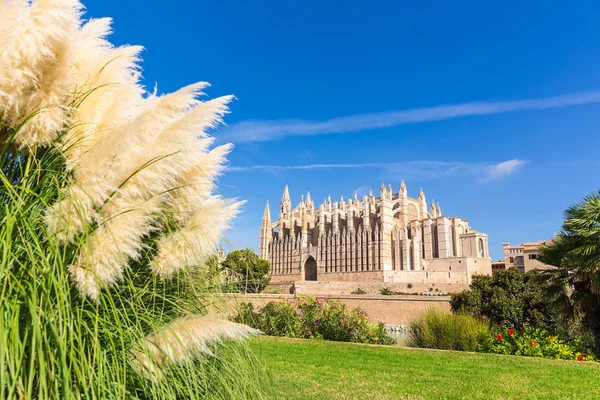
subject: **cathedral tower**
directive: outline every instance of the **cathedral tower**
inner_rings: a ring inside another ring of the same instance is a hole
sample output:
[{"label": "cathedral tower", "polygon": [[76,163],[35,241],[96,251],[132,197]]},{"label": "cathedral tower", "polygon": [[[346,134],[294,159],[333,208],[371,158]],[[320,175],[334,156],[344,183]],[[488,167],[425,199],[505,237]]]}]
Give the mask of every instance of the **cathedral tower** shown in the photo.
[{"label": "cathedral tower", "polygon": [[259,258],[264,259],[268,259],[268,246],[271,239],[271,217],[270,212],[269,203],[267,200],[263,215],[260,233],[259,254]]}]

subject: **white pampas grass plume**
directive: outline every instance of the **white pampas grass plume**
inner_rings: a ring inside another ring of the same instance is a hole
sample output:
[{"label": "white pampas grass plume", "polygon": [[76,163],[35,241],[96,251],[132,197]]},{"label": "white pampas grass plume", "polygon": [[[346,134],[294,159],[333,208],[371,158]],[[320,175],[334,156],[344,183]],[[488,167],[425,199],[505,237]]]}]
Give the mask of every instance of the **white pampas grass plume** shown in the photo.
[{"label": "white pampas grass plume", "polygon": [[[192,164],[198,156],[206,153],[209,146],[212,142],[212,138],[197,137],[198,133],[203,134],[204,130],[220,121],[221,117],[227,110],[226,104],[232,96],[224,96],[199,105],[182,118],[163,130],[156,139],[145,146],[145,150],[138,155],[137,159],[130,160],[130,164],[126,168],[121,178],[124,183],[120,184],[116,198],[130,202],[141,201],[167,192],[178,186],[178,178],[185,170],[187,166]],[[112,202],[107,204],[103,211],[108,214],[116,211],[111,206]]]},{"label": "white pampas grass plume", "polygon": [[142,239],[156,228],[154,224],[155,215],[160,211],[160,203],[161,199],[157,197],[142,204],[131,205],[123,204],[118,207],[122,211],[99,226],[87,239],[85,245],[78,257],[77,263],[69,268],[72,279],[80,293],[95,301],[99,299],[100,292],[103,287],[110,288],[123,278],[123,270],[130,259],[136,259],[143,248]]},{"label": "white pampas grass plume", "polygon": [[240,340],[252,335],[262,334],[260,331],[245,325],[217,318],[213,316],[190,316],[178,319],[147,337],[142,343],[132,350],[133,356],[132,362],[138,371],[148,379],[159,378],[162,374],[162,369],[170,364],[189,362],[201,354],[212,355],[211,344],[225,340]]},{"label": "white pampas grass plume", "polygon": [[124,268],[141,254],[143,240],[156,230],[174,227],[176,231],[160,238],[158,256],[152,266],[155,273],[169,275],[181,268],[202,263],[238,211],[242,203],[213,197],[216,179],[224,167],[231,144],[208,151],[214,141],[206,132],[222,123],[232,96],[223,96],[206,102],[199,99],[207,83],[199,82],[163,96],[147,92],[140,82],[140,46],[115,47],[106,39],[111,32],[111,19],[92,19],[83,24],[82,15],[83,7],[79,0],[15,0],[0,2],[0,113],[5,123],[19,128],[15,139],[18,146],[52,145],[62,150],[72,180],[59,202],[47,207],[45,218],[49,229],[63,242],[84,243],[76,262],[69,267],[72,279],[82,295],[98,300],[101,288],[110,287],[122,278]]},{"label": "white pampas grass plume", "polygon": [[19,17],[17,24],[8,24],[13,31],[0,41],[0,110],[6,117],[8,123],[17,126],[27,118],[27,122],[18,130],[17,139],[19,144],[29,146],[43,144],[55,139],[66,123],[70,112],[66,101],[73,86],[72,77],[68,70],[73,63],[73,49],[71,43],[79,27],[82,6],[78,0],[37,0],[29,6],[27,2],[19,2],[7,7],[8,16],[2,18],[12,18],[16,13]]},{"label": "white pampas grass plume", "polygon": [[207,153],[200,155],[190,167],[178,175],[175,188],[171,193],[171,200],[169,205],[170,211],[174,219],[178,221],[183,222],[189,219],[195,211],[199,209],[205,200],[210,197],[215,185],[215,180],[222,172],[227,161],[226,157],[233,148],[233,144],[227,144],[215,148]]},{"label": "white pampas grass plume", "polygon": [[245,202],[236,202],[232,200],[224,200],[216,195],[206,200],[181,230],[171,233],[158,241],[158,253],[151,264],[154,273],[167,277],[179,270],[186,267],[200,265],[204,263],[220,240],[224,231],[229,228],[230,221],[239,213],[240,209]]}]

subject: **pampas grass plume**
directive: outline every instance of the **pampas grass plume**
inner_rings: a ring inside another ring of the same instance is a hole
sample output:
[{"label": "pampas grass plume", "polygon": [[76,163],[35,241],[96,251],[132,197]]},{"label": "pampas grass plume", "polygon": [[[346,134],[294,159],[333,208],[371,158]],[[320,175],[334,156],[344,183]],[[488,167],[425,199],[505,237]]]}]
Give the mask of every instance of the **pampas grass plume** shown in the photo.
[{"label": "pampas grass plume", "polygon": [[237,340],[244,339],[251,335],[262,334],[260,331],[245,325],[209,316],[190,316],[180,318],[150,335],[138,346],[133,351],[133,364],[147,379],[158,378],[162,375],[162,369],[170,364],[177,364],[191,361],[200,354],[213,355],[211,344],[225,340]]}]

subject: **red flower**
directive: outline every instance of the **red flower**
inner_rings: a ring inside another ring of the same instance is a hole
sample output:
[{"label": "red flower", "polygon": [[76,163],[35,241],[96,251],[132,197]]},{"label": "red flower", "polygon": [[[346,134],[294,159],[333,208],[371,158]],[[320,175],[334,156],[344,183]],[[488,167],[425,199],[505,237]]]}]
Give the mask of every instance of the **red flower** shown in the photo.
[{"label": "red flower", "polygon": [[497,341],[502,341],[503,337],[501,336],[503,335],[497,334],[496,333],[495,338]]},{"label": "red flower", "polygon": [[587,354],[583,354],[583,356],[587,358],[589,355],[590,354],[585,353]]},{"label": "red flower", "polygon": [[530,341],[529,345],[531,346],[529,347],[537,347],[538,345],[535,341],[531,340],[533,341]]},{"label": "red flower", "polygon": [[508,329],[507,333],[511,336],[515,334],[513,333],[515,333],[513,329]]},{"label": "red flower", "polygon": [[523,335],[523,330],[520,330],[519,333],[521,335]]},{"label": "red flower", "polygon": [[581,362],[585,361],[585,358],[581,355],[580,354],[577,358],[577,361]]}]

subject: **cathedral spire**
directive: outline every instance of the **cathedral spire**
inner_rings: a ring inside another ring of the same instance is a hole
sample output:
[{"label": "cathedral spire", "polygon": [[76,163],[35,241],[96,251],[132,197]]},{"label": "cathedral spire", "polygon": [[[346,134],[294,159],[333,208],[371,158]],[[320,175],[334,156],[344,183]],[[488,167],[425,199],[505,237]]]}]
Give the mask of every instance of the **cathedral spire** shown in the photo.
[{"label": "cathedral spire", "polygon": [[289,218],[291,214],[291,202],[288,185],[287,182],[284,189],[284,191],[280,204],[280,220]]},{"label": "cathedral spire", "polygon": [[404,180],[402,180],[401,183],[399,191],[400,196],[404,196],[403,197],[407,196],[407,189]]},{"label": "cathedral spire", "polygon": [[264,211],[262,220],[263,226],[267,226],[271,224],[271,217],[269,203],[267,199],[266,204]]},{"label": "cathedral spire", "polygon": [[422,188],[421,186],[419,194],[419,199],[421,198],[425,198],[424,192]]},{"label": "cathedral spire", "polygon": [[285,200],[290,200],[290,198],[288,184],[286,183],[284,190],[283,196],[282,197],[282,201]]},{"label": "cathedral spire", "polygon": [[437,218],[437,209],[434,201],[432,200],[430,208],[430,217],[433,218]]},{"label": "cathedral spire", "polygon": [[437,213],[440,218],[442,216],[441,209],[439,202],[437,204]]}]

